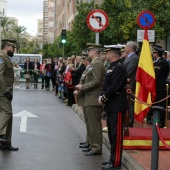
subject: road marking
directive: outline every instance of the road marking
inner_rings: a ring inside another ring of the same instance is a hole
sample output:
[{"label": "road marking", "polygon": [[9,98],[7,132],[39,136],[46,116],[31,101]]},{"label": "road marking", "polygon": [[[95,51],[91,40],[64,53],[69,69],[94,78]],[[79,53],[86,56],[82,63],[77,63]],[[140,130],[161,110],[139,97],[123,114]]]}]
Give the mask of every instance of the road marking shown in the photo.
[{"label": "road marking", "polygon": [[26,132],[27,130],[27,118],[30,117],[37,117],[37,116],[25,110],[16,114],[14,114],[14,117],[21,117],[20,130],[20,132]]}]

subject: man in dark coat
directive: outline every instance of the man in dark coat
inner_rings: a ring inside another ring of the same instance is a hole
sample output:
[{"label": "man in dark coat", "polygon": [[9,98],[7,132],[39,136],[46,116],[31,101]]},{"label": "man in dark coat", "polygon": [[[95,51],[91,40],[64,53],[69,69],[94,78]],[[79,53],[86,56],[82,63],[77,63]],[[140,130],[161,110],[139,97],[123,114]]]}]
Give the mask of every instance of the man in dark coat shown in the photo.
[{"label": "man in dark coat", "polygon": [[127,78],[127,74],[126,69],[120,58],[121,56],[121,46],[113,45],[106,49],[107,52],[106,57],[110,64],[107,69],[106,72],[102,90],[99,99],[99,104],[103,104],[105,105],[105,109],[107,116],[108,133],[109,139],[111,146],[111,154],[110,158],[108,162],[103,162],[102,164],[102,168],[103,170],[112,169],[121,169],[121,158],[122,154],[123,136],[123,124],[125,115],[127,108],[126,84]]},{"label": "man in dark coat", "polygon": [[[130,41],[126,44],[125,51],[127,54],[127,56],[125,60],[124,59],[124,64],[126,68],[127,72],[127,76],[130,82],[130,86],[133,94],[135,94],[136,82],[136,72],[138,65],[139,58],[137,54],[136,55],[136,51],[137,47],[135,42],[131,41]],[[134,103],[131,99],[129,102],[129,127],[133,127],[134,121]],[[134,96],[132,95],[130,95],[130,98],[134,99]]]}]

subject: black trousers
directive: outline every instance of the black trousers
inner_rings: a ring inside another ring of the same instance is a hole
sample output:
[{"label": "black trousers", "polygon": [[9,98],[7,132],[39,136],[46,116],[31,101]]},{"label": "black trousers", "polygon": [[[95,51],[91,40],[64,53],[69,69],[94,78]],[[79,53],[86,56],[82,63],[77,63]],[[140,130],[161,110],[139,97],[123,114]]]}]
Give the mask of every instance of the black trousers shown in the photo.
[{"label": "black trousers", "polygon": [[108,131],[108,135],[111,146],[111,152],[110,161],[112,161],[114,166],[117,167],[117,166],[121,166],[121,161],[123,145],[123,125],[125,114],[125,112],[107,112],[107,119]]},{"label": "black trousers", "polygon": [[68,104],[69,106],[73,106],[71,105],[75,104],[75,101],[73,93],[73,88],[68,88],[67,90]]}]

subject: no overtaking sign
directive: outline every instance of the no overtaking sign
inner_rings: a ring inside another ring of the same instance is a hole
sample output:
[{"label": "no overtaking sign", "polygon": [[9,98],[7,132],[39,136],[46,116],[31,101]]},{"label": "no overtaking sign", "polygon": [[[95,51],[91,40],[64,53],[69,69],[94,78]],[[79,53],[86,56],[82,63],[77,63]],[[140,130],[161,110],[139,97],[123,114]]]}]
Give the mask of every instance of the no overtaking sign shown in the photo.
[{"label": "no overtaking sign", "polygon": [[92,31],[96,32],[100,32],[107,28],[108,24],[108,16],[105,11],[98,9],[94,10],[92,10],[88,15],[86,19],[86,22],[88,26]]}]

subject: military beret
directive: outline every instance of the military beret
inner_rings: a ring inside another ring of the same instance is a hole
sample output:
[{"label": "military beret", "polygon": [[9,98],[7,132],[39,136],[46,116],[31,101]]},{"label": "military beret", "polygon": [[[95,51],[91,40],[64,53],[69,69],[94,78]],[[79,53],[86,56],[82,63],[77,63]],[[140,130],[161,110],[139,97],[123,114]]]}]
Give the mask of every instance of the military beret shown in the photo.
[{"label": "military beret", "polygon": [[87,50],[95,48],[97,48],[101,49],[102,47],[102,45],[100,44],[89,43],[85,44],[87,45]]},{"label": "military beret", "polygon": [[82,59],[83,59],[87,57],[88,57],[87,51],[86,50],[82,50],[81,60]]},{"label": "military beret", "polygon": [[14,39],[2,39],[2,43],[4,43],[13,47],[16,48],[16,42],[18,42]]},{"label": "military beret", "polygon": [[115,50],[119,50],[119,52],[122,48],[122,46],[118,45],[106,45],[103,47],[105,47],[104,51],[108,52],[107,51]]},{"label": "military beret", "polygon": [[153,45],[152,48],[152,52],[155,53],[153,52],[158,53],[163,53],[165,51],[161,46],[157,45]]}]

